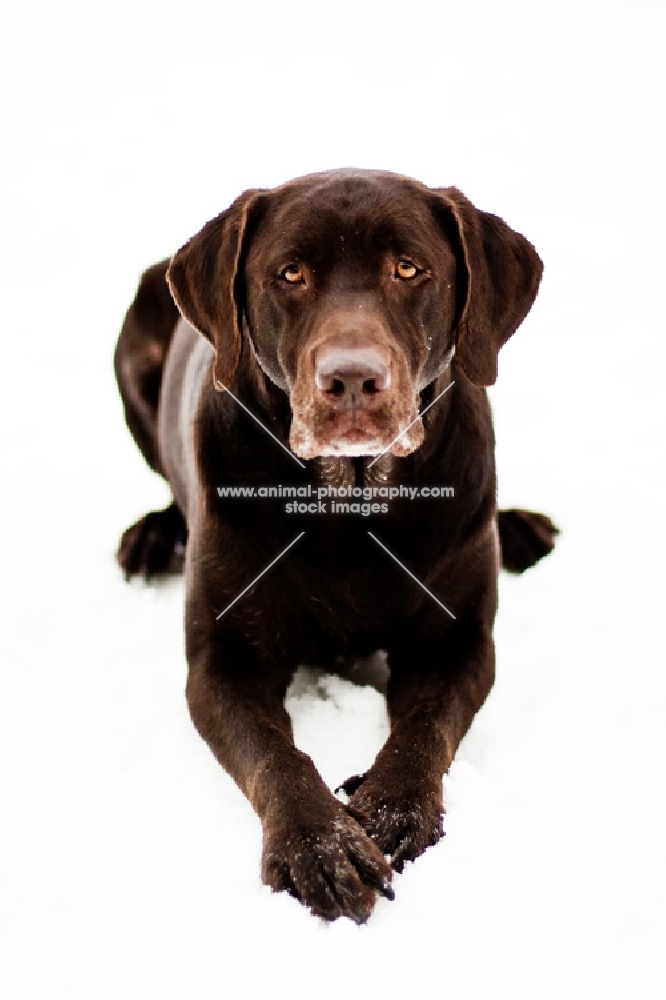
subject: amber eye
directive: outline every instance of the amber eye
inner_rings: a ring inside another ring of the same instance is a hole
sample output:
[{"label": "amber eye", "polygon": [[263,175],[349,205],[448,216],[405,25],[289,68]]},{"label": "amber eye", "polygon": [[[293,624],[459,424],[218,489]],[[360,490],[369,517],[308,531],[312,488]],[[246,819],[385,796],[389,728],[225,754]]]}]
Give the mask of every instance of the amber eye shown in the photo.
[{"label": "amber eye", "polygon": [[403,280],[410,280],[416,277],[419,269],[414,265],[412,261],[406,258],[401,258],[396,262],[395,272],[395,276]]},{"label": "amber eye", "polygon": [[293,263],[283,269],[280,276],[286,281],[291,284],[302,283],[304,280],[304,275],[303,270],[299,264]]}]

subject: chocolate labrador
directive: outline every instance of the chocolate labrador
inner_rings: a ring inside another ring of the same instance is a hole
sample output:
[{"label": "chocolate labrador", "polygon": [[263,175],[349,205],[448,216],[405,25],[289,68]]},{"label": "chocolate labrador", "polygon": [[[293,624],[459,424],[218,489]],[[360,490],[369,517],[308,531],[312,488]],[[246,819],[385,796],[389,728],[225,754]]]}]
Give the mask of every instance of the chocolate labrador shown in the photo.
[{"label": "chocolate labrador", "polygon": [[[497,512],[493,430],[485,388],[496,381],[498,351],[523,321],[537,294],[543,265],[531,244],[497,217],[476,209],[456,188],[435,189],[391,172],[341,170],[299,178],[273,190],[248,190],[174,255],[145,273],[120,335],[115,364],[128,425],[149,464],[169,481],[175,501],[164,510],[150,513],[124,533],[117,557],[127,576],[168,573],[185,554],[187,698],[194,724],[250,801],[263,824],[262,878],[272,889],[288,891],[323,918],[366,920],[379,894],[393,899],[392,874],[442,837],[442,777],[493,682],[497,574],[501,564],[519,573],[552,549],[556,529],[546,516],[523,511]],[[387,651],[390,736],[368,772],[344,781],[345,803],[331,793],[308,756],[295,747],[284,694],[300,662],[331,667],[379,651]]]}]

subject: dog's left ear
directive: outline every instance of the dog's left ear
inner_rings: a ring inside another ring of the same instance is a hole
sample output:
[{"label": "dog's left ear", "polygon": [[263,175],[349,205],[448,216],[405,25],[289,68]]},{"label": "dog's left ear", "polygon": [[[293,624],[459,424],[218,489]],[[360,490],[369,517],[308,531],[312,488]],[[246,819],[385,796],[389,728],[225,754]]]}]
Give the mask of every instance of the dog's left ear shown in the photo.
[{"label": "dog's left ear", "polygon": [[496,216],[479,210],[456,188],[437,189],[439,215],[443,207],[448,217],[446,228],[453,239],[459,243],[458,250],[465,269],[464,299],[458,323],[456,358],[469,380],[480,386],[489,386],[495,383],[497,376],[497,356],[500,349],[517,329],[531,308],[537,293],[543,269],[542,263],[531,243]]},{"label": "dog's left ear", "polygon": [[220,392],[232,382],[240,359],[242,342],[242,315],[244,290],[240,286],[240,267],[250,214],[256,205],[261,191],[249,190],[244,193],[223,213],[208,223],[173,256],[167,272],[167,281],[176,304],[186,321],[211,342],[215,350],[214,373],[215,388]]}]

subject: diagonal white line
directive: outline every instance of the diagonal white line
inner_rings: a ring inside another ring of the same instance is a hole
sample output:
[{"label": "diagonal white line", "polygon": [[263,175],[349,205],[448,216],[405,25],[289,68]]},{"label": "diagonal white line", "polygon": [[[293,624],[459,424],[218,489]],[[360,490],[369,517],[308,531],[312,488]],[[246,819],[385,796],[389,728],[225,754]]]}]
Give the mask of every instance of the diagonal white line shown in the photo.
[{"label": "diagonal white line", "polygon": [[221,381],[216,380],[219,385],[234,399],[236,403],[244,409],[269,436],[303,468],[307,467],[300,461],[294,453],[281,442],[244,403],[242,403]]},{"label": "diagonal white line", "polygon": [[259,573],[255,578],[220,614],[216,616],[216,620],[220,619],[251,587],[286,554],[286,552],[306,533],[303,531],[295,538],[288,545],[274,560]]},{"label": "diagonal white line", "polygon": [[405,429],[400,432],[396,438],[378,455],[368,464],[367,469],[369,469],[405,434],[407,430],[431,408],[455,383],[453,379],[446,388],[419,413]]},{"label": "diagonal white line", "polygon": [[456,616],[413,574],[377,537],[370,532],[368,533],[372,539],[384,549],[387,553],[424,591],[454,620]]}]

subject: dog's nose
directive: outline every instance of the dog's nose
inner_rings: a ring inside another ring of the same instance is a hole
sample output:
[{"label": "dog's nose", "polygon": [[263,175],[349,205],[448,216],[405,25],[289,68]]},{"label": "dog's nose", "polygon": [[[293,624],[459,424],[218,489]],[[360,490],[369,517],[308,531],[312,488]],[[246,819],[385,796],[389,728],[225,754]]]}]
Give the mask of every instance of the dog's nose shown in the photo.
[{"label": "dog's nose", "polygon": [[343,348],[331,346],[323,349],[318,353],[315,370],[315,380],[318,388],[336,408],[368,407],[390,386],[390,369],[388,360],[378,348]]}]

